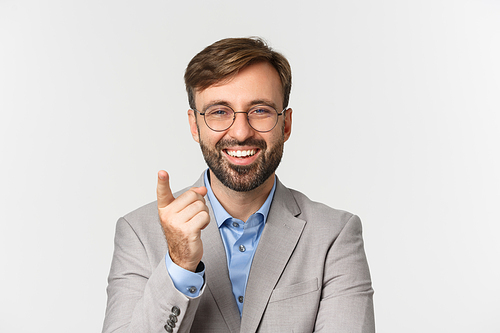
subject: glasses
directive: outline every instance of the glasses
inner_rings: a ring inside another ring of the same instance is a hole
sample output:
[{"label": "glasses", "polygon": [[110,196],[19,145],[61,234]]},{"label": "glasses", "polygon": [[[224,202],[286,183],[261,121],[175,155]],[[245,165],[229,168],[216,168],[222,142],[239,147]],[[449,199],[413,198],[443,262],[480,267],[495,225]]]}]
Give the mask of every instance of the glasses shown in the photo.
[{"label": "glasses", "polygon": [[266,105],[258,105],[251,107],[247,112],[236,112],[231,107],[224,105],[212,105],[206,109],[203,113],[195,109],[192,109],[204,117],[206,125],[212,130],[218,132],[224,131],[230,128],[233,124],[237,113],[247,113],[247,120],[250,126],[255,130],[259,132],[269,132],[276,126],[279,116],[283,115],[286,109],[283,109],[280,114],[273,107]]}]

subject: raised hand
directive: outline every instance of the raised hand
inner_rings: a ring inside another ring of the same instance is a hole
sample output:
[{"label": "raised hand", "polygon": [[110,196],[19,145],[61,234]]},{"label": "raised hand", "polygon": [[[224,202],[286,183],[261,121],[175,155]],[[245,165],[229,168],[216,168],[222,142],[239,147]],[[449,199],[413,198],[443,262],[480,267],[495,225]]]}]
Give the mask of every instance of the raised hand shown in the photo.
[{"label": "raised hand", "polygon": [[176,199],[172,194],[169,183],[169,174],[162,170],[158,172],[157,197],[158,211],[161,223],[167,242],[170,257],[175,264],[194,273],[203,255],[203,247],[201,239],[201,231],[210,223],[209,211],[204,198],[207,192],[206,187],[191,188]]}]

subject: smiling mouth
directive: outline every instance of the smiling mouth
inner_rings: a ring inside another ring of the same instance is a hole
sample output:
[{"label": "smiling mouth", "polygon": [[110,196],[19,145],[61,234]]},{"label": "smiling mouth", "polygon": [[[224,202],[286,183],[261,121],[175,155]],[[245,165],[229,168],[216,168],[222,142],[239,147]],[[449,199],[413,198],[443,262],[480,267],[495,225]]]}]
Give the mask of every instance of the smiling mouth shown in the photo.
[{"label": "smiling mouth", "polygon": [[257,149],[243,150],[226,150],[228,149],[224,150],[229,156],[239,158],[245,158],[250,157],[256,154],[258,150]]}]

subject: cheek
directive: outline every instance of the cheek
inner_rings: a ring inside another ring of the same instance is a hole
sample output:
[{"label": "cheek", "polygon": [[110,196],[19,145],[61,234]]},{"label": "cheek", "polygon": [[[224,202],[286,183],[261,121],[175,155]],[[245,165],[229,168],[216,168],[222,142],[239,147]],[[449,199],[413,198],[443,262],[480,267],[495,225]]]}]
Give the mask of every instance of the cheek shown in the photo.
[{"label": "cheek", "polygon": [[277,131],[273,131],[272,134],[270,133],[269,132],[269,136],[265,138],[266,144],[267,142],[268,149],[277,145],[283,140],[283,135],[281,127],[280,129],[277,129]]},{"label": "cheek", "polygon": [[215,132],[205,128],[200,128],[199,131],[200,138],[204,143],[210,147],[214,147],[216,143],[220,141],[224,136],[224,132],[220,133],[221,132]]}]

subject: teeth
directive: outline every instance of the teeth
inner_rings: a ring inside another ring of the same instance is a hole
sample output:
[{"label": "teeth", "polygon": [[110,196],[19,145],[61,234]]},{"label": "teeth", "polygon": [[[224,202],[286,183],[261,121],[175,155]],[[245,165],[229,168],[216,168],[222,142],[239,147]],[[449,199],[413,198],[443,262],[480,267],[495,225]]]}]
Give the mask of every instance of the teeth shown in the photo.
[{"label": "teeth", "polygon": [[231,151],[227,150],[228,155],[232,156],[233,157],[244,157],[251,156],[255,155],[255,150],[243,150]]}]

